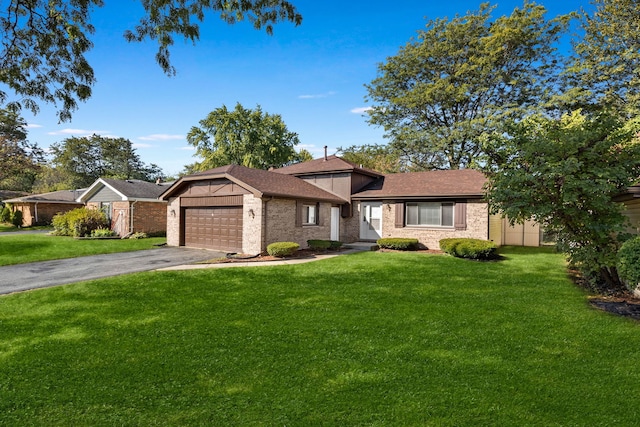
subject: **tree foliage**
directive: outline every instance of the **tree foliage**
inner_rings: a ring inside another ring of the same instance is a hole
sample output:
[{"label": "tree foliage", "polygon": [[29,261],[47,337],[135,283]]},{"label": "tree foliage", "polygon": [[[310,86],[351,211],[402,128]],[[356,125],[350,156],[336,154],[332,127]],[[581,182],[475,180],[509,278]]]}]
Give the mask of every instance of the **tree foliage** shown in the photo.
[{"label": "tree foliage", "polygon": [[368,123],[384,127],[393,147],[401,152],[413,169],[454,169],[471,167],[483,159],[482,139],[497,129],[505,119],[522,117],[545,101],[550,94],[552,80],[556,74],[556,62],[555,43],[566,27],[567,16],[547,21],[545,17],[546,8],[526,1],[522,8],[516,8],[511,15],[491,20],[492,7],[487,3],[481,5],[478,11],[454,18],[430,20],[415,40],[409,41],[399,52],[378,67],[378,76],[367,86],[368,98],[373,104]]},{"label": "tree foliage", "polygon": [[301,160],[304,153],[300,154],[295,151],[295,146],[299,144],[298,134],[288,130],[280,115],[274,115],[263,112],[259,105],[253,110],[244,108],[239,102],[234,110],[230,110],[224,105],[210,112],[207,117],[199,122],[199,127],[193,126],[187,136],[188,142],[196,148],[196,155],[203,160],[190,167],[192,171],[200,171],[230,164],[236,164],[259,169],[268,169],[272,167],[281,167]]},{"label": "tree foliage", "polygon": [[593,0],[593,4],[596,8],[592,15],[582,11],[581,21],[585,36],[576,43],[571,67],[567,71],[572,90],[568,92],[570,98],[567,103],[576,105],[587,105],[591,108],[604,105],[630,118],[640,113],[640,2],[633,0]]},{"label": "tree foliage", "polygon": [[352,146],[345,148],[338,148],[338,151],[343,159],[362,166],[362,167],[384,173],[393,173],[404,172],[408,169],[402,160],[399,152],[386,145],[363,145],[361,146]]},{"label": "tree foliage", "polygon": [[[93,46],[91,39],[94,29],[91,20],[93,10],[104,5],[103,0],[11,0],[2,3],[0,14],[0,28],[2,39],[0,50],[0,82],[9,88],[0,90],[0,102],[15,111],[23,107],[37,113],[39,101],[58,105],[58,116],[61,121],[69,121],[79,101],[87,100],[91,95],[91,88],[95,81],[94,72],[86,56]],[[133,43],[151,39],[158,44],[156,60],[166,74],[172,75],[176,72],[170,61],[170,49],[176,36],[195,42],[199,39],[199,27],[208,13],[216,13],[224,21],[230,24],[247,19],[257,29],[263,28],[271,35],[275,22],[290,21],[297,25],[301,23],[302,17],[290,2],[283,0],[140,0],[145,12],[136,27],[125,32],[124,38]],[[15,99],[9,100],[10,91],[16,95]]]},{"label": "tree foliage", "polygon": [[8,110],[0,110],[0,188],[24,191],[30,191],[36,175],[43,161],[44,152],[35,144],[30,143],[27,138],[26,122],[16,113]]},{"label": "tree foliage", "polygon": [[148,166],[141,161],[130,140],[123,138],[111,138],[94,135],[87,137],[73,137],[65,139],[62,143],[51,144],[51,150],[53,157],[52,162],[54,166],[63,170],[69,174],[69,180],[66,184],[66,188],[79,188],[88,186],[101,177],[119,179],[137,179],[152,181],[162,176],[162,170],[156,165],[152,164]]},{"label": "tree foliage", "polygon": [[559,247],[584,274],[598,284],[606,284],[606,289],[619,291],[623,289],[616,270],[616,254],[625,237],[625,220],[621,205],[612,201],[613,197],[624,192],[640,174],[640,142],[637,135],[640,130],[640,120],[625,122],[615,115],[605,111],[593,116],[578,111],[562,116],[561,120],[535,115],[507,127],[509,136],[494,136],[493,159],[498,167],[490,175],[488,188],[491,212],[504,214],[513,222],[532,219],[540,223],[547,231],[557,234]]}]

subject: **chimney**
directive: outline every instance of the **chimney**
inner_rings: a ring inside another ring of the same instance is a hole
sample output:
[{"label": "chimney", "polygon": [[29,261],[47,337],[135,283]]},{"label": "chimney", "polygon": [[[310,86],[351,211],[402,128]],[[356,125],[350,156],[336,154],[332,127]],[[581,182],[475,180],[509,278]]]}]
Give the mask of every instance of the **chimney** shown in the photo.
[{"label": "chimney", "polygon": [[159,176],[156,180],[156,185],[160,185],[162,182],[162,180]]},{"label": "chimney", "polygon": [[328,159],[327,152],[327,148],[328,148],[325,144],[324,149],[324,161],[327,161]]}]

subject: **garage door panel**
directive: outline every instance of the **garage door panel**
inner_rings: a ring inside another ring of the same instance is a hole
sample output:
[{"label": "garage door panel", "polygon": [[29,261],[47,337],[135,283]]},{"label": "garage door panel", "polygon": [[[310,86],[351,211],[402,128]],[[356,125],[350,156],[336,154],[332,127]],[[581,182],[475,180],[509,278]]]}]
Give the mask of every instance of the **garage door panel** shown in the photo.
[{"label": "garage door panel", "polygon": [[242,207],[234,207],[185,208],[185,246],[206,248],[231,252],[242,252]]}]

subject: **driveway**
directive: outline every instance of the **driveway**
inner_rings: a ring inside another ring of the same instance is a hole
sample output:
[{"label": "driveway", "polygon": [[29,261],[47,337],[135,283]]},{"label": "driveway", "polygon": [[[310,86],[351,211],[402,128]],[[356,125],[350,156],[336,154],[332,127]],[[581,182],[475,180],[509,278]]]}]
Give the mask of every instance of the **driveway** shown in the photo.
[{"label": "driveway", "polygon": [[4,294],[100,278],[150,270],[186,264],[222,257],[225,253],[199,249],[193,249],[181,247],[163,247],[158,249],[90,256],[59,260],[39,262],[0,267],[0,294]]}]

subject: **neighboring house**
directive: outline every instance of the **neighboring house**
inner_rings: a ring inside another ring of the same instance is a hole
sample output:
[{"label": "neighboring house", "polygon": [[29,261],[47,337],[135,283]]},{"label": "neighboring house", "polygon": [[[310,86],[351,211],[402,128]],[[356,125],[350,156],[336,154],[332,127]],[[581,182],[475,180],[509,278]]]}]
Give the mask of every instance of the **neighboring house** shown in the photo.
[{"label": "neighboring house", "polygon": [[22,211],[23,219],[23,226],[28,227],[38,225],[49,225],[54,215],[72,210],[83,206],[83,204],[74,200],[85,190],[62,190],[53,192],[33,195],[27,195],[2,201],[11,205],[13,211]]},{"label": "neighboring house", "polygon": [[640,184],[627,188],[627,192],[615,198],[614,201],[621,202],[624,204],[624,210],[623,212],[629,220],[630,224],[630,232],[640,235]]},{"label": "neighboring house", "polygon": [[103,211],[111,223],[111,229],[119,235],[124,236],[138,232],[142,232],[153,235],[166,233],[167,224],[167,202],[157,198],[172,184],[168,183],[154,183],[138,180],[122,180],[99,178],[76,199],[88,207]]},{"label": "neighboring house", "polygon": [[160,197],[167,202],[167,241],[169,245],[198,247],[253,254],[263,252],[268,244],[278,241],[293,241],[306,248],[308,239],[339,240],[343,242],[374,241],[381,237],[417,237],[422,246],[437,249],[439,240],[448,237],[469,237],[489,240],[491,233],[488,206],[483,197],[484,174],[473,170],[438,171],[395,174],[383,174],[357,166],[336,156],[326,156],[322,158],[269,171],[231,165],[183,177]]},{"label": "neighboring house", "polygon": [[308,239],[327,239],[338,230],[341,205],[348,204],[349,200],[292,176],[235,165],[230,165],[180,178],[160,197],[168,202],[167,213],[167,241],[168,245],[206,248],[231,252],[256,254],[264,251],[269,243],[279,241],[294,241],[305,247]]}]

